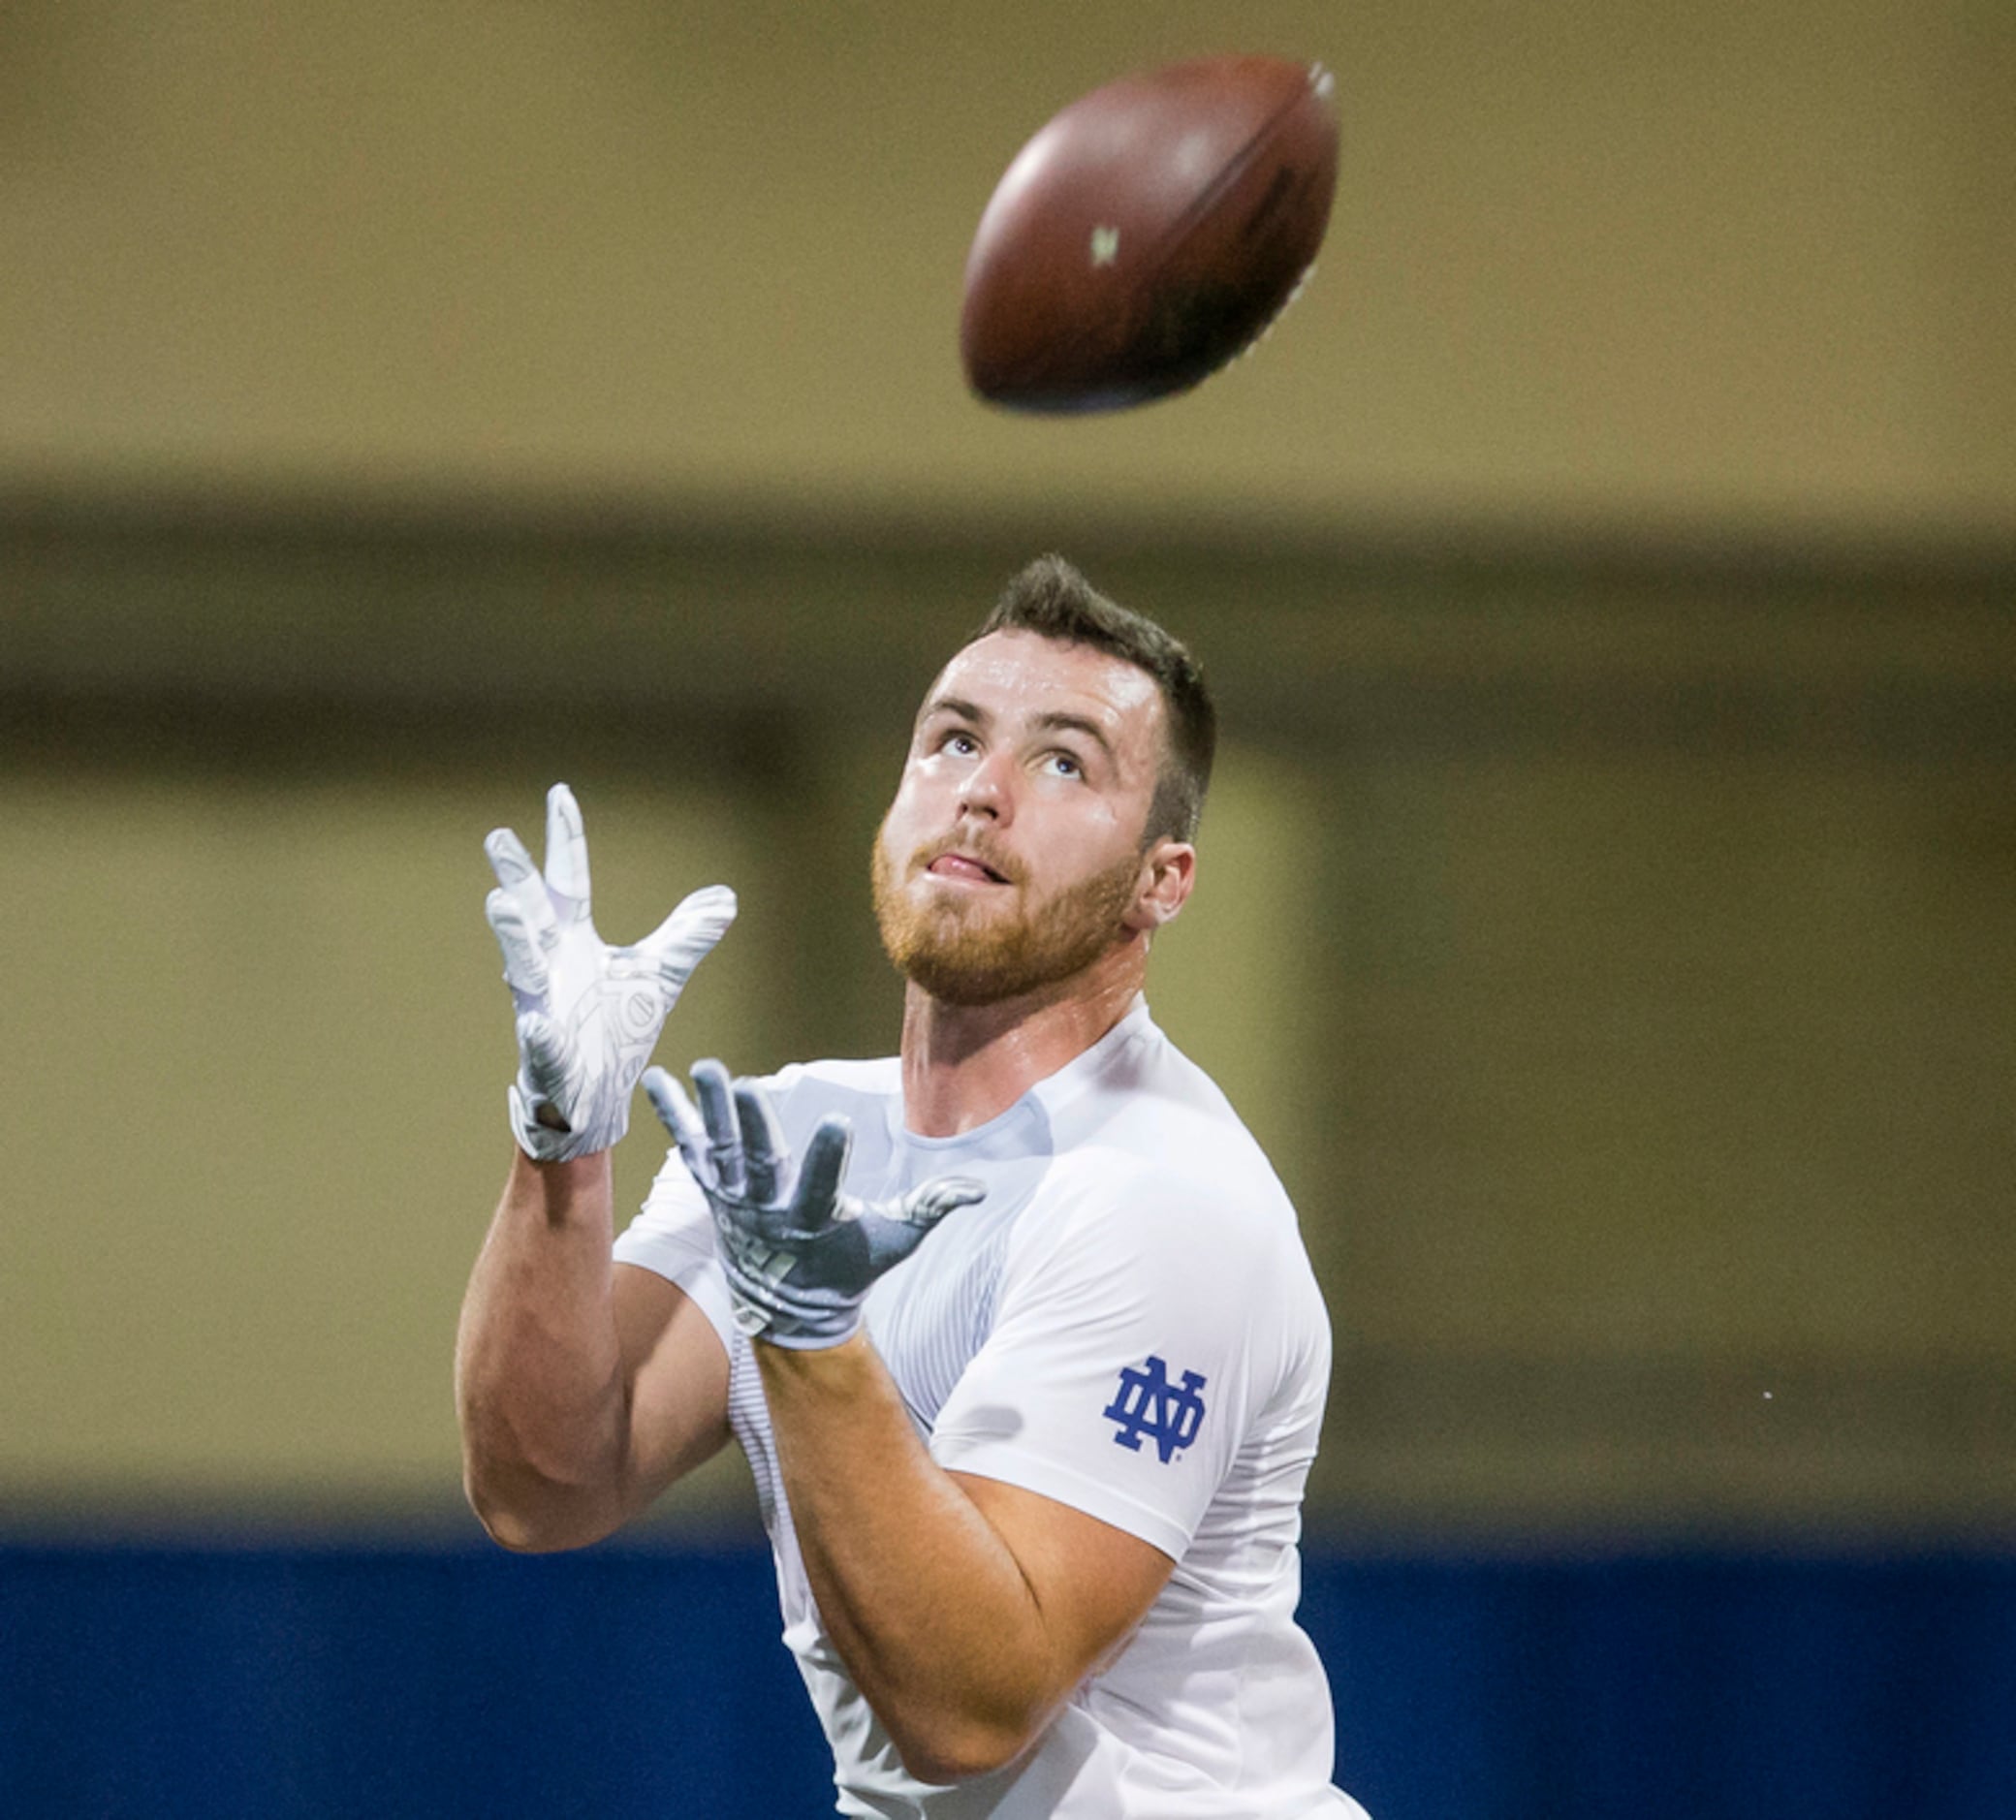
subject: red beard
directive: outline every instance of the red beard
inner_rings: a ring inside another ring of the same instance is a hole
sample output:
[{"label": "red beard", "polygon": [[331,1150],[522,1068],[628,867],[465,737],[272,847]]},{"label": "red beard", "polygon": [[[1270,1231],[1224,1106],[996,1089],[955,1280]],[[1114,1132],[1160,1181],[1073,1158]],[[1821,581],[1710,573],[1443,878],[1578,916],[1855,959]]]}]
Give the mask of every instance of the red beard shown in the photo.
[{"label": "red beard", "polygon": [[[1135,895],[1142,861],[1133,855],[1033,906],[1026,903],[1025,872],[986,848],[936,842],[918,848],[898,877],[879,832],[870,855],[873,902],[883,946],[895,966],[932,997],[953,1005],[979,1006],[999,1003],[1061,982],[1087,967],[1125,934],[1122,919]],[[985,893],[936,893],[929,902],[919,902],[905,892],[906,881],[948,850],[973,853],[1009,882]]]}]

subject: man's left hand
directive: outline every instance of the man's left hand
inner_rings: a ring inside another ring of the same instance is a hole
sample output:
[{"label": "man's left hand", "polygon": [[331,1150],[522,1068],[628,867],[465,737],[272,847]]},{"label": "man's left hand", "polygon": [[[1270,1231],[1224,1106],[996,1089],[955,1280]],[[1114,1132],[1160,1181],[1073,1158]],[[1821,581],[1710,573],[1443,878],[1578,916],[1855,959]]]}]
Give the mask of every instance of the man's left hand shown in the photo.
[{"label": "man's left hand", "polygon": [[868,1204],[840,1191],[852,1134],[846,1118],[830,1115],[814,1130],[797,1172],[772,1109],[756,1082],[731,1079],[721,1062],[696,1062],[692,1072],[699,1110],[663,1068],[648,1069],[641,1083],[712,1209],[718,1250],[732,1294],[738,1327],[747,1335],[798,1350],[825,1349],[848,1339],[859,1327],[861,1304],[873,1281],[913,1252],[944,1214],[984,1198],[984,1185],[967,1177],[934,1177],[893,1203]]}]

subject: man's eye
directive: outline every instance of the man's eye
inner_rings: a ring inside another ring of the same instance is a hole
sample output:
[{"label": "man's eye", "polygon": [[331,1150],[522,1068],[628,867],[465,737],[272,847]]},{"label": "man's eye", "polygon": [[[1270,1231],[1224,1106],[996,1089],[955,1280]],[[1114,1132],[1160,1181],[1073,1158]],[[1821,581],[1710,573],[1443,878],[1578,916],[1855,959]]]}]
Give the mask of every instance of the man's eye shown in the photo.
[{"label": "man's eye", "polygon": [[1050,755],[1047,763],[1056,774],[1071,778],[1082,778],[1085,774],[1084,768],[1074,756],[1067,753],[1057,752]]},{"label": "man's eye", "polygon": [[977,742],[969,733],[954,730],[946,734],[940,740],[938,750],[945,752],[950,752],[960,756],[966,756],[978,750]]}]

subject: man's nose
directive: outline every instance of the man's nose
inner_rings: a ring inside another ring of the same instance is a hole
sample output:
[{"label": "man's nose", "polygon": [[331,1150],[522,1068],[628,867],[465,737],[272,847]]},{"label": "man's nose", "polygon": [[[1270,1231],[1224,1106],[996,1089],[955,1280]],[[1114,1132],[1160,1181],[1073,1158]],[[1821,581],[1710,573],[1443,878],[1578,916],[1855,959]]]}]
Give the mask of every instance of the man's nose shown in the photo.
[{"label": "man's nose", "polygon": [[962,813],[972,813],[998,822],[1008,819],[1012,813],[1013,796],[1007,755],[992,752],[982,759],[966,775],[960,794],[960,805]]}]

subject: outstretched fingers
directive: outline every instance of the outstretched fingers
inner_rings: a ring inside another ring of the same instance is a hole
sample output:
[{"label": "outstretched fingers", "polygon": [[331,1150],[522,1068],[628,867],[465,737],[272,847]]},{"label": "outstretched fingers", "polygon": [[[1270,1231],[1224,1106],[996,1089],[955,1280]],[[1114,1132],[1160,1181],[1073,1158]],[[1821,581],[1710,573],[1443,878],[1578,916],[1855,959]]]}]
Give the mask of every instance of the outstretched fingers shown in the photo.
[{"label": "outstretched fingers", "polygon": [[985,1187],[970,1177],[937,1177],[915,1188],[895,1205],[865,1208],[858,1217],[870,1271],[878,1275],[909,1256],[948,1213],[985,1198]]},{"label": "outstretched fingers", "polygon": [[691,1074],[706,1137],[707,1153],[713,1180],[722,1192],[740,1198],[745,1196],[747,1177],[740,1118],[736,1109],[730,1073],[720,1061],[709,1058],[694,1062]]},{"label": "outstretched fingers", "polygon": [[836,1211],[852,1140],[851,1122],[841,1114],[828,1114],[808,1139],[791,1206],[793,1220],[801,1230],[815,1230],[829,1224]]},{"label": "outstretched fingers", "polygon": [[550,987],[550,974],[543,953],[527,926],[520,901],[511,892],[501,887],[488,893],[484,909],[502,955],[505,978],[521,1011],[543,1005]]},{"label": "outstretched fingers", "polygon": [[703,958],[720,939],[736,918],[738,902],[735,893],[725,886],[712,886],[694,892],[684,898],[653,932],[636,945],[633,952],[648,963],[674,994],[677,993]]},{"label": "outstretched fingers", "polygon": [[582,813],[569,785],[556,782],[549,792],[544,877],[554,901],[559,920],[568,925],[587,920],[590,913],[590,882],[587,848]]},{"label": "outstretched fingers", "polygon": [[547,886],[520,837],[510,828],[497,828],[485,840],[485,851],[501,890],[516,903],[528,935],[543,953],[551,951],[558,939],[558,925]]},{"label": "outstretched fingers", "polygon": [[761,1087],[754,1081],[742,1080],[734,1083],[733,1092],[745,1168],[748,1199],[759,1208],[768,1207],[777,1199],[783,1180],[789,1174],[789,1149],[774,1113]]},{"label": "outstretched fingers", "polygon": [[691,1176],[704,1188],[711,1183],[706,1127],[701,1115],[675,1078],[665,1069],[654,1065],[646,1070],[640,1081],[655,1114],[671,1135]]},{"label": "outstretched fingers", "polygon": [[984,1183],[975,1178],[956,1176],[935,1177],[918,1186],[903,1198],[898,1210],[904,1221],[928,1230],[952,1211],[984,1200],[987,1191]]}]

